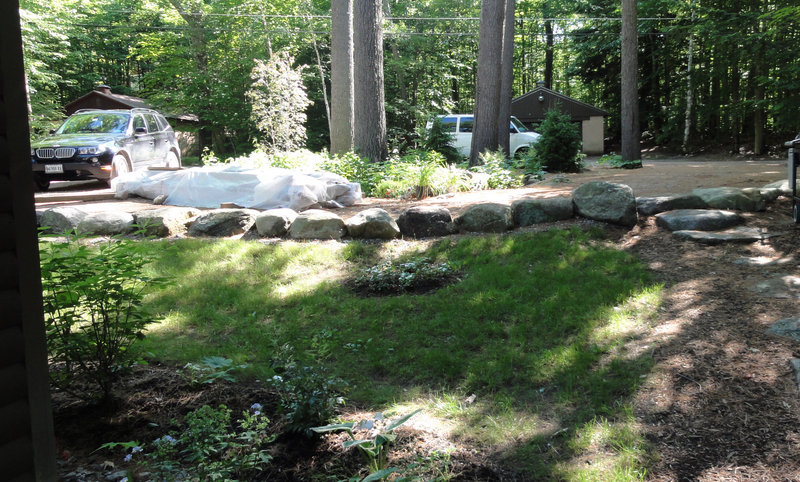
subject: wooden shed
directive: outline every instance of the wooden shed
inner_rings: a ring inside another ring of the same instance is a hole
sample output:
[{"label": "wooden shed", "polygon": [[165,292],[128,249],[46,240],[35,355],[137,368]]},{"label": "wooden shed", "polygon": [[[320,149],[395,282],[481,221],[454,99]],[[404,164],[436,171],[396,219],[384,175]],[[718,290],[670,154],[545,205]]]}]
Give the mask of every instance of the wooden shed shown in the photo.
[{"label": "wooden shed", "polygon": [[[122,109],[141,108],[154,109],[145,100],[137,97],[120,94],[112,93],[109,86],[101,85],[94,90],[64,106],[65,114],[70,115],[80,109]],[[161,112],[169,121],[176,133],[181,150],[181,156],[199,156],[198,129],[198,119],[196,115],[190,114],[174,114]]]},{"label": "wooden shed", "polygon": [[540,81],[535,89],[512,100],[511,114],[527,125],[536,124],[543,120],[547,111],[553,108],[558,108],[570,115],[573,121],[580,124],[580,130],[582,138],[582,151],[586,154],[604,154],[604,119],[608,114],[607,112],[595,107],[549,89]]}]

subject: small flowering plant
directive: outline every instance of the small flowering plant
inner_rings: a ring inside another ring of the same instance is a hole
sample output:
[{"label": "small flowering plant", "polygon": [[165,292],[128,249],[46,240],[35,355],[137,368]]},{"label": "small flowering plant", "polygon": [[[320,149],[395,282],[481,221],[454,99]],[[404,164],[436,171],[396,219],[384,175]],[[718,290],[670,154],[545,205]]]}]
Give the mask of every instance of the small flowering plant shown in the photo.
[{"label": "small flowering plant", "polygon": [[364,269],[352,280],[352,286],[356,291],[379,295],[400,294],[410,292],[425,292],[442,287],[459,280],[459,273],[449,262],[434,262],[427,258],[418,258],[403,262],[386,262]]}]

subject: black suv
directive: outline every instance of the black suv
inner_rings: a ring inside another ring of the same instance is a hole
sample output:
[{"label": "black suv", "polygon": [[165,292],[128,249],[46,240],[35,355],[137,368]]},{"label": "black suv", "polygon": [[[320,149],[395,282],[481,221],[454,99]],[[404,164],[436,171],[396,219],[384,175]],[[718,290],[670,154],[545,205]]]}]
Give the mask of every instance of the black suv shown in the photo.
[{"label": "black suv", "polygon": [[32,143],[31,153],[36,184],[40,190],[48,189],[51,180],[66,180],[97,179],[109,181],[121,174],[151,166],[180,167],[180,151],[175,133],[165,118],[155,110],[134,108],[129,110],[106,110],[82,109],[75,112],[56,130],[51,132],[50,136]]}]

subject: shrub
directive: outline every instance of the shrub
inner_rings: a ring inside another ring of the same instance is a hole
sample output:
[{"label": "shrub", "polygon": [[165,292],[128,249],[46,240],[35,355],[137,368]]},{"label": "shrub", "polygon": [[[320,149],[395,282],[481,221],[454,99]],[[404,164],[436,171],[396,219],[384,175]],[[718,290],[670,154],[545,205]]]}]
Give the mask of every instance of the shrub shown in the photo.
[{"label": "shrub", "polygon": [[383,177],[382,171],[384,167],[380,164],[373,163],[353,152],[349,152],[341,155],[336,155],[323,157],[317,169],[334,173],[339,175],[352,182],[356,182],[360,183],[363,194],[371,197],[376,195],[376,185],[380,182]]},{"label": "shrub", "polygon": [[442,120],[438,117],[434,117],[430,129],[426,129],[420,134],[419,146],[421,150],[435,151],[442,155],[450,163],[461,161],[462,157],[458,151],[452,144],[454,138],[453,134],[447,131],[443,127]]},{"label": "shrub", "polygon": [[447,165],[443,156],[436,151],[413,151],[398,159],[393,159],[386,163],[384,167],[382,180],[376,185],[376,195],[384,197],[407,198],[422,198],[448,192],[468,190],[468,186],[466,172],[453,166]]},{"label": "shrub", "polygon": [[577,127],[572,123],[568,115],[555,109],[547,110],[545,118],[538,130],[541,136],[536,145],[535,153],[531,158],[532,163],[527,167],[530,171],[536,167],[532,162],[539,162],[539,167],[544,166],[549,172],[579,172],[582,168],[581,141]]},{"label": "shrub", "polygon": [[340,393],[346,385],[341,379],[328,376],[324,367],[308,366],[301,365],[295,357],[293,347],[285,345],[277,351],[273,360],[273,369],[277,372],[268,383],[274,387],[278,393],[280,400],[280,406],[287,423],[287,432],[308,435],[313,435],[311,428],[318,425],[326,423],[333,418],[336,406],[345,403]]},{"label": "shrub", "polygon": [[612,152],[612,153],[601,156],[597,164],[608,164],[611,168],[634,169],[643,167],[641,160],[623,161],[621,156],[616,154]]},{"label": "shrub", "polygon": [[482,172],[488,174],[487,185],[488,189],[504,189],[523,186],[522,176],[512,173],[513,165],[505,156],[502,151],[486,151],[480,154],[481,165],[471,168],[477,172]]},{"label": "shrub", "polygon": [[143,329],[155,320],[144,310],[141,303],[146,289],[153,289],[163,286],[168,282],[167,278],[147,276],[145,268],[155,257],[152,250],[145,250],[135,241],[123,239],[104,241],[95,246],[89,247],[79,238],[68,238],[63,242],[42,242],[41,255],[41,267],[43,290],[43,302],[49,355],[55,368],[51,371],[56,385],[66,389],[78,378],[85,378],[98,387],[105,399],[110,398],[112,387],[121,370],[135,363],[128,348],[138,339],[143,337]]}]

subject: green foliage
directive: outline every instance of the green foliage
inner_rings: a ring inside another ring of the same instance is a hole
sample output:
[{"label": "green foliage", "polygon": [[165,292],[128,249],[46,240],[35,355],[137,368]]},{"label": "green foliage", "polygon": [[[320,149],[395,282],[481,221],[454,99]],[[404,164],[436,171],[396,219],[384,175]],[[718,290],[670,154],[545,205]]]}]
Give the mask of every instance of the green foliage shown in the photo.
[{"label": "green foliage", "polygon": [[[348,422],[317,427],[310,429],[317,433],[323,433],[344,431],[349,435],[350,440],[343,442],[343,448],[347,449],[355,446],[365,459],[369,471],[373,476],[372,480],[380,480],[398,470],[388,468],[388,449],[395,441],[397,437],[394,430],[408,420],[422,409],[418,409],[391,422],[387,421],[383,414],[377,413],[372,419],[355,422]],[[362,438],[356,438],[359,433],[367,436]]]},{"label": "green foliage", "polygon": [[349,152],[344,154],[338,155],[327,156],[323,158],[318,167],[321,170],[328,171],[341,176],[352,182],[359,182],[364,196],[376,196],[376,185],[382,177],[382,165],[371,162],[367,159],[353,152]]},{"label": "green foliage", "polygon": [[402,262],[387,262],[364,269],[352,281],[353,288],[357,291],[380,295],[399,294],[409,292],[427,291],[445,286],[458,280],[459,275],[456,269],[448,262],[435,263],[425,257]]},{"label": "green foliage", "polygon": [[577,127],[572,122],[569,115],[561,112],[556,109],[551,109],[545,114],[545,118],[538,130],[541,136],[537,143],[534,155],[529,159],[533,162],[526,167],[532,171],[538,167],[544,166],[549,172],[579,172],[582,168],[582,156],[580,152],[581,144],[580,137]]},{"label": "green foliage", "polygon": [[292,151],[304,146],[306,139],[306,108],[310,104],[302,79],[303,65],[293,69],[294,59],[287,51],[273,53],[267,61],[256,60],[251,73],[252,85],[246,94],[251,106],[251,115],[258,130],[267,137],[260,143],[267,152]]},{"label": "green foliage", "polygon": [[247,364],[233,365],[233,361],[227,358],[216,356],[204,357],[199,363],[187,363],[183,368],[184,373],[187,375],[192,385],[210,384],[220,380],[235,382],[236,380],[232,373],[234,370],[246,368]]},{"label": "green foliage", "polygon": [[135,462],[145,467],[160,480],[250,480],[261,472],[273,459],[265,447],[275,439],[275,435],[268,432],[269,421],[261,412],[261,404],[255,403],[235,423],[231,423],[231,410],[222,404],[216,409],[207,405],[188,413],[184,421],[185,427],[180,430],[171,432],[153,441],[149,446],[131,446],[132,442],[122,444],[114,443],[104,444],[101,448],[114,449],[117,445],[130,450],[123,462]]},{"label": "green foliage", "polygon": [[610,167],[614,168],[631,169],[642,168],[642,160],[624,161],[622,160],[622,156],[611,153],[612,154],[607,154],[600,157],[598,164],[605,164],[607,163]]},{"label": "green foliage", "polygon": [[460,169],[446,164],[443,156],[436,151],[412,151],[405,156],[389,160],[383,167],[383,178],[375,187],[376,195],[382,197],[409,198],[422,198],[442,194],[448,192],[469,190],[466,173]]},{"label": "green foliage", "polygon": [[293,348],[289,345],[284,345],[277,352],[273,360],[273,368],[276,373],[268,382],[278,392],[280,399],[280,406],[286,420],[288,432],[312,435],[311,427],[328,421],[334,416],[336,406],[344,404],[344,399],[339,395],[346,386],[345,382],[340,379],[329,376],[325,367],[319,366],[304,366],[296,359]]},{"label": "green foliage", "polygon": [[64,241],[43,242],[40,249],[44,308],[49,354],[53,368],[51,372],[57,385],[66,388],[79,378],[86,378],[99,388],[105,398],[110,397],[112,388],[121,370],[135,363],[128,349],[138,339],[142,338],[145,326],[156,321],[142,305],[145,291],[161,288],[168,283],[167,278],[147,275],[146,267],[158,256],[141,243],[125,239],[115,239],[88,246],[81,238],[68,238]]},{"label": "green foliage", "polygon": [[513,173],[513,169],[512,162],[507,159],[502,151],[485,151],[479,155],[482,164],[471,168],[473,171],[488,174],[487,185],[488,189],[504,189],[520,187],[523,185],[523,176],[519,175]]},{"label": "green foliage", "polygon": [[462,157],[452,143],[454,139],[454,134],[444,130],[442,123],[442,119],[438,117],[434,117],[431,124],[431,128],[423,130],[419,137],[419,146],[420,150],[435,151],[439,153],[450,163],[461,161]]}]

